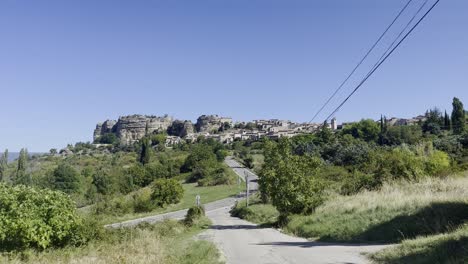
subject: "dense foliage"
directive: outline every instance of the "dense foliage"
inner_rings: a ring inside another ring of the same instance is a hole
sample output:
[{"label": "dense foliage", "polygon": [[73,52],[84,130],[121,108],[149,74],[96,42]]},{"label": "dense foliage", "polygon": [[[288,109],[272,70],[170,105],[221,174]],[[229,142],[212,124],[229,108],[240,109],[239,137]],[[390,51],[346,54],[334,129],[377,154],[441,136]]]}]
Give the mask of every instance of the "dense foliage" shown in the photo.
[{"label": "dense foliage", "polygon": [[60,192],[55,191],[38,189],[21,185],[11,187],[4,184],[0,184],[0,249],[16,249],[29,247],[42,248],[46,248],[52,246],[61,246],[70,243],[79,239],[79,231],[82,224],[81,220],[75,212],[75,205],[69,197]]},{"label": "dense foliage", "polygon": [[169,204],[174,204],[179,202],[183,195],[184,191],[182,187],[181,183],[174,179],[159,179],[154,181],[152,188],[151,200],[158,206],[162,207]]}]

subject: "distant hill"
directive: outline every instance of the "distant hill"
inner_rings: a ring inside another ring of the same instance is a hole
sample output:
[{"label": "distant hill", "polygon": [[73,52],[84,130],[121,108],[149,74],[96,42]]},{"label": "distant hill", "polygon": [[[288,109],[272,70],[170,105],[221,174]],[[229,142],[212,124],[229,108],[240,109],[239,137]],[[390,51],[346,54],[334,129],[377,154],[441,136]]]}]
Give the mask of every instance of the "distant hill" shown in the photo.
[{"label": "distant hill", "polygon": [[[8,155],[8,162],[11,162],[17,159],[18,159],[19,155],[19,152],[9,152]],[[31,152],[33,153],[29,153],[29,156],[44,154],[45,153],[39,152]]]}]

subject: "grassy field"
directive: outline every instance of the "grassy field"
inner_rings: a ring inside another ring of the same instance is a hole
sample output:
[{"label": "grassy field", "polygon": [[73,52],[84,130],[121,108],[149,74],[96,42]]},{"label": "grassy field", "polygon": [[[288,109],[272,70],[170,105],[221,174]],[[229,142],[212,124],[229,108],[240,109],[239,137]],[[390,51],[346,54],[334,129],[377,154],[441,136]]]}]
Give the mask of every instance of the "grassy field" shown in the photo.
[{"label": "grassy field", "polygon": [[371,255],[370,258],[378,263],[393,264],[423,264],[427,263],[438,264],[461,264],[468,263],[468,225],[466,225],[453,232],[431,236],[418,238],[410,240],[404,240],[400,245],[386,249]]},{"label": "grassy field", "polygon": [[242,188],[237,185],[223,185],[204,187],[200,187],[195,183],[191,183],[189,184],[183,184],[184,191],[184,195],[181,201],[177,204],[169,205],[163,208],[159,208],[154,210],[150,212],[142,213],[135,213],[127,214],[119,216],[114,216],[110,215],[105,217],[102,221],[106,224],[119,222],[138,218],[152,215],[165,213],[189,208],[195,204],[195,199],[196,195],[200,195],[202,204],[207,203],[237,195],[240,191],[244,190],[242,185]]},{"label": "grassy field", "polygon": [[292,217],[285,230],[299,236],[326,241],[367,242],[398,242],[404,239],[413,238],[423,235],[432,235],[447,232],[461,226],[468,218],[468,176],[459,178],[437,179],[427,179],[417,183],[411,183],[403,182],[384,185],[381,190],[371,192],[367,191],[351,196],[335,196],[318,208],[314,214],[306,216],[296,216]]},{"label": "grassy field", "polygon": [[85,246],[79,247],[69,247],[61,249],[50,249],[42,252],[31,250],[18,253],[0,253],[0,263],[38,263],[42,264],[55,263],[98,263],[103,264],[112,263],[132,263],[136,264],[151,263],[163,264],[196,263],[205,264],[220,263],[220,255],[214,244],[206,241],[195,241],[192,237],[206,228],[210,224],[209,220],[205,218],[196,225],[192,227],[188,227],[176,221],[167,221],[153,225],[149,225],[129,229],[109,230],[105,231],[104,238],[100,240],[94,241]]}]

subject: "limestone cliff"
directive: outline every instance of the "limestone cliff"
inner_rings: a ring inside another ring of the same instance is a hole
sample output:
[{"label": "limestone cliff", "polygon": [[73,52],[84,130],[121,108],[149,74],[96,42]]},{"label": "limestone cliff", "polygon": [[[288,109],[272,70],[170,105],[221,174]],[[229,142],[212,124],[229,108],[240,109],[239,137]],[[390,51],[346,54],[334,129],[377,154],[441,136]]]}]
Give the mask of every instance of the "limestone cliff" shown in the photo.
[{"label": "limestone cliff", "polygon": [[126,145],[131,144],[140,139],[146,135],[156,132],[166,132],[169,126],[171,126],[173,121],[171,117],[166,116],[160,117],[155,116],[137,115],[132,115],[128,116],[124,116],[120,117],[117,121],[113,120],[108,120],[103,123],[98,124],[94,132],[94,140],[107,133],[113,133],[120,139],[121,143]]},{"label": "limestone cliff", "polygon": [[210,132],[214,130],[218,130],[224,123],[229,123],[232,127],[232,119],[230,118],[225,117],[221,117],[217,115],[202,115],[197,119],[196,128],[198,132]]}]

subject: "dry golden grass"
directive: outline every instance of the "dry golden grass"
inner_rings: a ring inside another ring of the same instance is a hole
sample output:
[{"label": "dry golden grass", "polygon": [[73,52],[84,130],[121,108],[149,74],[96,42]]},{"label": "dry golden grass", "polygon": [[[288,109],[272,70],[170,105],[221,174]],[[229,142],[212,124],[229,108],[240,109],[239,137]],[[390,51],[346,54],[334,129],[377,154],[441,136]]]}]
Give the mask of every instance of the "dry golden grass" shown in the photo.
[{"label": "dry golden grass", "polygon": [[83,247],[69,247],[61,249],[52,249],[42,252],[30,250],[19,253],[13,253],[0,255],[0,263],[11,263],[15,264],[24,263],[53,264],[65,263],[78,264],[112,264],[116,263],[143,264],[162,264],[191,263],[192,260],[198,263],[218,263],[219,253],[214,245],[206,241],[195,241],[192,236],[200,231],[203,226],[207,224],[206,220],[203,220],[200,225],[189,228],[181,224],[174,221],[168,221],[157,224],[153,227],[128,229],[124,231],[119,231],[115,233],[109,233],[110,238],[102,241],[95,241]]}]

